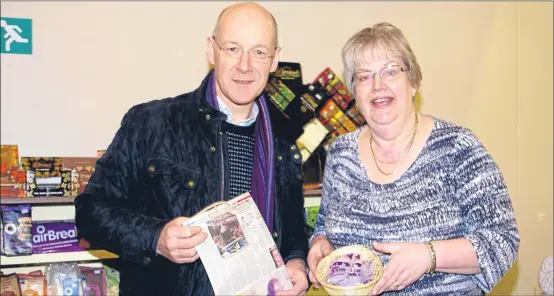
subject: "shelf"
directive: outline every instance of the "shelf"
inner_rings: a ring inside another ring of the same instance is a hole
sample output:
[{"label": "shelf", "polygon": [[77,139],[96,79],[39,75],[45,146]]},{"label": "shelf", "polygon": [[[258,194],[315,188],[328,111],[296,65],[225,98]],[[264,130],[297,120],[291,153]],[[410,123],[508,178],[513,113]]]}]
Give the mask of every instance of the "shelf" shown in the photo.
[{"label": "shelf", "polygon": [[[42,204],[46,205],[51,204],[63,205],[64,204],[69,205],[73,205],[75,197],[34,197],[20,198],[2,197],[0,200],[0,204],[4,205],[15,204]],[[316,188],[312,189],[304,189],[304,196],[307,197],[317,196],[321,196],[322,190],[321,188]]]},{"label": "shelf", "polygon": [[89,261],[97,261],[103,259],[110,259],[119,258],[116,254],[103,250],[92,250],[88,251],[71,252],[57,253],[39,254],[16,256],[7,257],[5,256],[1,256],[1,266],[3,267],[13,265],[38,264],[44,263],[65,262],[71,262],[78,261],[76,262]]},{"label": "shelf", "polygon": [[0,204],[6,205],[11,204],[68,204],[73,204],[75,197],[57,197],[51,196],[53,197],[36,197],[16,198],[4,197],[0,198]]},{"label": "shelf", "polygon": [[[43,272],[43,274],[47,272],[46,268],[48,266],[46,265],[28,265],[26,266],[16,266],[2,267],[1,271],[6,275],[7,274],[17,273],[24,274],[39,270]],[[90,261],[92,262],[79,263],[78,266],[95,267],[102,267],[105,265],[101,262],[96,262]]]}]

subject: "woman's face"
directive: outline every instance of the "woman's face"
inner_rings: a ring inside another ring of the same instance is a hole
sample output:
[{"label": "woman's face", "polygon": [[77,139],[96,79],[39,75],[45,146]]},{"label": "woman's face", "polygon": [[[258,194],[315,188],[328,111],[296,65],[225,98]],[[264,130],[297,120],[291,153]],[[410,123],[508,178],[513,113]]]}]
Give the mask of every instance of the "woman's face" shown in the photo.
[{"label": "woman's face", "polygon": [[411,85],[408,75],[408,66],[403,63],[401,58],[393,55],[388,51],[381,48],[365,49],[362,56],[362,61],[356,65],[354,76],[355,94],[356,100],[361,113],[370,126],[385,126],[396,120],[403,120],[411,114],[413,106],[413,102],[412,98],[417,89]]}]

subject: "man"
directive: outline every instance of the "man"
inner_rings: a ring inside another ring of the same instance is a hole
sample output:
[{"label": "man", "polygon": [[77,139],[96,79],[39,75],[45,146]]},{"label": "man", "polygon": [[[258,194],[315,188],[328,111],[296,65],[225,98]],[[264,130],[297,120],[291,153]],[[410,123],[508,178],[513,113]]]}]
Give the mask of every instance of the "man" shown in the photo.
[{"label": "man", "polygon": [[182,223],[207,206],[217,201],[230,199],[243,192],[250,191],[286,263],[293,285],[290,291],[280,291],[285,295],[300,295],[305,293],[308,286],[305,261],[308,248],[304,225],[301,157],[294,142],[273,134],[266,99],[262,94],[270,72],[277,70],[279,55],[276,24],[272,15],[257,3],[241,3],[229,7],[221,13],[213,34],[207,40],[207,58],[214,68],[195,91],[171,98],[149,102],[132,107],[124,117],[121,125],[107,151],[97,162],[96,169],[83,193],[75,199],[77,229],[80,235],[96,247],[108,250],[120,255],[120,295],[211,295],[213,291],[205,270],[194,248],[208,236],[197,227],[183,227]]}]

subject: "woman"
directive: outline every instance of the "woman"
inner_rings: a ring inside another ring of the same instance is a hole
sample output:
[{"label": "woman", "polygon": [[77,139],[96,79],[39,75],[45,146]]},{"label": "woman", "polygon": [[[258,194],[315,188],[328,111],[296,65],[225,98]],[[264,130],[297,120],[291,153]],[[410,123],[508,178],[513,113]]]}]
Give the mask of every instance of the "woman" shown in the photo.
[{"label": "woman", "polygon": [[342,51],[346,81],[367,124],[353,132],[335,139],[329,150],[324,175],[322,201],[310,247],[308,259],[311,281],[318,285],[313,273],[322,257],[328,255],[334,248],[356,244],[365,245],[375,250],[385,266],[383,275],[370,294],[403,295],[482,295],[493,288],[514,263],[519,246],[519,236],[511,202],[503,177],[492,157],[469,129],[416,111],[414,99],[422,79],[422,73],[414,54],[401,31],[392,25],[382,23],[362,30],[349,39]]}]

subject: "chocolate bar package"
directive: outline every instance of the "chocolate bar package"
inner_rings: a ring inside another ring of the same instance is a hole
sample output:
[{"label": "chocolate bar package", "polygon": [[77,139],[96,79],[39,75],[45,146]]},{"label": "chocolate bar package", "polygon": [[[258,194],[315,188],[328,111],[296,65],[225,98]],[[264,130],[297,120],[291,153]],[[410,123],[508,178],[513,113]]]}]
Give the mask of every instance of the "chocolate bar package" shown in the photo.
[{"label": "chocolate bar package", "polygon": [[63,165],[62,158],[58,157],[22,157],[21,160],[22,167],[26,172],[26,180],[27,182],[25,196],[30,197],[61,196],[71,197],[71,171],[63,170]]},{"label": "chocolate bar package", "polygon": [[271,101],[278,106],[281,111],[285,110],[290,102],[295,98],[295,93],[293,93],[291,89],[286,86],[278,77],[270,77],[266,85],[265,89],[267,92]]},{"label": "chocolate bar package", "polygon": [[52,172],[50,176],[46,176],[44,172],[27,171],[27,176],[26,197],[46,197],[51,196],[72,197],[72,187],[71,176],[72,172],[67,170],[56,171]]},{"label": "chocolate bar package", "polygon": [[63,170],[71,171],[71,196],[76,197],[79,193],[83,192],[92,174],[95,170],[95,166],[97,159],[96,157],[63,157],[62,160],[63,166]]},{"label": "chocolate bar package", "polygon": [[10,296],[20,296],[22,295],[19,287],[17,276],[15,273],[11,273],[13,274],[4,275],[0,275],[0,295],[5,296],[3,295]]},{"label": "chocolate bar package", "polygon": [[46,285],[47,287],[46,279],[44,275],[21,274],[17,274],[18,281],[20,290],[23,296],[46,296]]},{"label": "chocolate bar package", "polygon": [[364,118],[356,104],[354,104],[348,109],[347,114],[349,118],[351,118],[358,127],[363,125],[366,123]]},{"label": "chocolate bar package", "polygon": [[103,296],[107,294],[107,280],[104,268],[102,267],[88,267],[80,266],[81,280],[84,296]]},{"label": "chocolate bar package", "polygon": [[275,86],[268,82],[265,87],[265,91],[266,91],[269,97],[269,98],[274,105],[277,106],[280,111],[283,112],[287,106],[289,102],[279,91]]},{"label": "chocolate bar package", "polygon": [[7,256],[32,255],[32,206],[29,204],[23,204],[21,205],[1,205],[1,213],[2,223],[4,227],[3,232],[4,254]]},{"label": "chocolate bar package", "polygon": [[34,221],[32,226],[33,242],[33,254],[53,253],[62,252],[71,252],[82,251],[86,250],[79,246],[79,240],[77,236],[77,229],[74,221]]},{"label": "chocolate bar package", "polygon": [[351,132],[356,130],[357,128],[357,127],[353,121],[345,114],[341,111],[340,116],[337,118],[336,118],[341,125],[348,131]]},{"label": "chocolate bar package", "polygon": [[347,90],[343,83],[340,79],[330,68],[326,68],[317,76],[313,83],[315,84],[319,84],[323,87],[327,89],[332,96],[336,93],[340,95],[340,100],[344,100],[345,102],[350,103],[354,98],[352,94]]},{"label": "chocolate bar package", "polygon": [[17,145],[0,145],[0,151],[1,155],[0,160],[0,197],[25,197],[25,193],[24,189],[25,183],[25,172],[19,168],[19,153]]},{"label": "chocolate bar package", "polygon": [[300,63],[287,62],[279,61],[277,68],[271,75],[277,77],[294,93],[298,94],[303,87],[303,83],[301,67]]},{"label": "chocolate bar package", "polygon": [[59,176],[59,173],[62,169],[62,158],[58,157],[21,157],[21,165],[23,170],[36,172],[36,177],[42,177]]},{"label": "chocolate bar package", "polygon": [[313,112],[317,109],[321,102],[322,96],[314,92],[315,88],[314,85],[309,84],[306,88],[308,90],[301,95],[301,100],[302,104],[306,106],[306,108],[307,108]]}]

